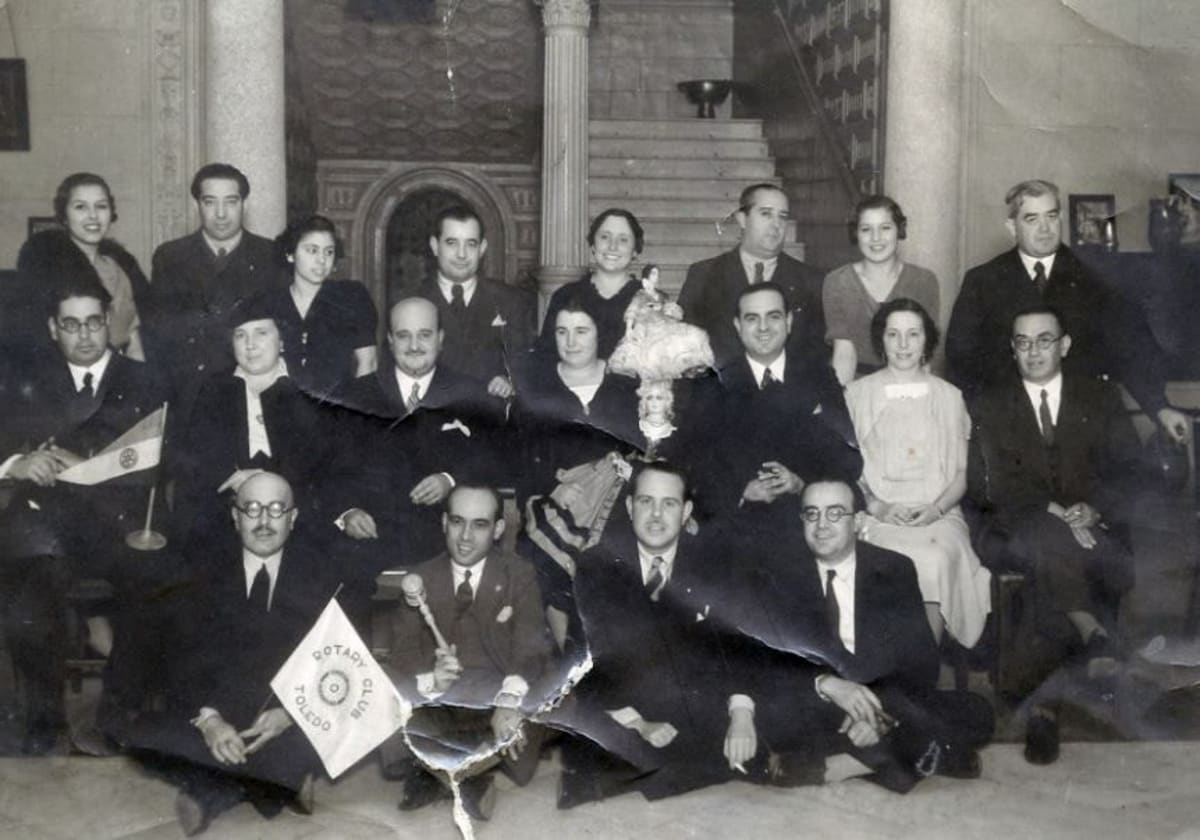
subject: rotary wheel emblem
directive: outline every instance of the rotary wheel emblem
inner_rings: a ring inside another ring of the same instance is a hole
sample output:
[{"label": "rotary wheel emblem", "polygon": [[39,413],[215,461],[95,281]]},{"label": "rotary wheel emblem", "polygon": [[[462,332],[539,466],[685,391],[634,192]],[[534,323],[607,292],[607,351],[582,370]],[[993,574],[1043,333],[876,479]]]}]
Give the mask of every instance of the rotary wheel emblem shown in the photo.
[{"label": "rotary wheel emblem", "polygon": [[333,706],[339,705],[345,701],[349,694],[349,680],[345,673],[337,670],[331,670],[321,677],[318,687],[319,696],[327,704]]},{"label": "rotary wheel emblem", "polygon": [[133,468],[138,463],[138,455],[136,450],[130,447],[122,450],[119,456],[119,463],[122,468],[128,470]]}]

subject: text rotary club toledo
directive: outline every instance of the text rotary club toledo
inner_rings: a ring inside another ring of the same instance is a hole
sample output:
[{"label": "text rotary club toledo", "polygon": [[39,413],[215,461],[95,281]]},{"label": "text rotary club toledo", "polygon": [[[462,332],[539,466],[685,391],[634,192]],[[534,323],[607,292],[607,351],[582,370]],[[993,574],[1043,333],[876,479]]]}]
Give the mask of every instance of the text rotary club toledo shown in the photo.
[{"label": "text rotary club toledo", "polygon": [[312,727],[324,731],[330,731],[333,724],[328,715],[342,717],[341,707],[350,702],[349,718],[357,719],[367,712],[374,698],[375,687],[370,675],[357,673],[369,668],[368,661],[360,651],[347,645],[331,644],[312,651],[312,656],[318,664],[318,676],[314,684],[299,683],[294,686],[293,703],[299,717]]}]

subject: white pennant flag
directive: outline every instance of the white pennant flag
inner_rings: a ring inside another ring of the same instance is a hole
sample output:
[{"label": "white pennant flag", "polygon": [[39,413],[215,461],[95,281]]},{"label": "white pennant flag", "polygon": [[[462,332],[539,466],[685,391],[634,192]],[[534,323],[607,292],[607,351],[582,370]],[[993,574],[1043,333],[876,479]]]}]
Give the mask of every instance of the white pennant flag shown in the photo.
[{"label": "white pennant flag", "polygon": [[412,712],[411,704],[402,697],[372,655],[334,597],[271,682],[272,688],[299,728],[311,742],[331,778],[335,778],[393,734],[408,720]]},{"label": "white pennant flag", "polygon": [[164,406],[145,417],[99,453],[63,471],[56,476],[56,480],[71,483],[92,486],[128,474],[145,470],[158,465],[161,457],[166,411]]}]

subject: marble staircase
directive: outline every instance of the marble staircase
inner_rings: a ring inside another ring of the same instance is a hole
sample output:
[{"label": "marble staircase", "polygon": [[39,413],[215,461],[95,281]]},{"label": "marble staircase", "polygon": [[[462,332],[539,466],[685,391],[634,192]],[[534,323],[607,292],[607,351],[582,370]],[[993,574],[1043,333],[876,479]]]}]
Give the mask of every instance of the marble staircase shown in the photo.
[{"label": "marble staircase", "polygon": [[[646,243],[640,262],[658,264],[664,288],[676,294],[691,263],[726,251],[738,242],[739,228],[732,215],[743,187],[761,181],[780,183],[760,120],[740,119],[705,120],[692,118],[653,120],[591,120],[589,131],[589,218],[609,207],[623,207],[634,213],[644,226]],[[794,257],[803,258],[803,245],[794,241],[794,231],[787,249]]]}]

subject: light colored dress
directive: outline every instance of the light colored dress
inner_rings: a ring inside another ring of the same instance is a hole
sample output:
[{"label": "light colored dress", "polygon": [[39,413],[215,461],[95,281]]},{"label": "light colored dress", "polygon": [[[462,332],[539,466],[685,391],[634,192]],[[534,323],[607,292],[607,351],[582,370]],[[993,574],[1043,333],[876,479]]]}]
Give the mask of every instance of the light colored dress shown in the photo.
[{"label": "light colored dress", "polygon": [[[854,345],[859,364],[875,369],[885,364],[872,347],[870,335],[871,321],[883,303],[871,297],[855,270],[853,262],[838,267],[825,276],[822,298],[827,329],[825,339],[830,342],[836,339],[848,340]],[[939,290],[936,275],[924,268],[904,262],[899,276],[885,302],[901,298],[911,298],[922,305],[936,323],[939,318]]]},{"label": "light colored dress", "polygon": [[[966,466],[970,421],[960,390],[931,374],[916,383],[897,383],[891,371],[885,369],[852,382],[847,388],[846,401],[864,458],[863,476],[872,494],[887,503],[930,504],[938,498],[959,470]],[[936,522],[916,527],[893,525],[866,515],[863,540],[908,556],[914,561],[923,600],[938,603],[949,633],[964,646],[971,647],[979,640],[990,608],[990,572],[982,566],[970,543],[969,530],[957,505]]]}]

